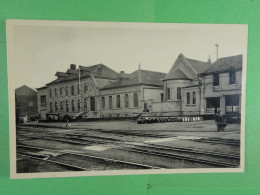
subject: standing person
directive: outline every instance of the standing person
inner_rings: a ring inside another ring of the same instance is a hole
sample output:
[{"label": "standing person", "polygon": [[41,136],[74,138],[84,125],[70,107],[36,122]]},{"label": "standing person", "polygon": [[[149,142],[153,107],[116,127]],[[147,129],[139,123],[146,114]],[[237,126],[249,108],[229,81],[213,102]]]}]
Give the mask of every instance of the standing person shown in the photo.
[{"label": "standing person", "polygon": [[70,119],[70,118],[69,114],[66,119],[66,123],[65,127],[68,127]]}]

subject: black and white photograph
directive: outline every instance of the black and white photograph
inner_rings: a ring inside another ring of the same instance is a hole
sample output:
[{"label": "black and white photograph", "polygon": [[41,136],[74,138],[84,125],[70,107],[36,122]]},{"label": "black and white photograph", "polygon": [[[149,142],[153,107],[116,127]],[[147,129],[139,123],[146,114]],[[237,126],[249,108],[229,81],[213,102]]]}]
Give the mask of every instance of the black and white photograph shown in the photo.
[{"label": "black and white photograph", "polygon": [[10,146],[10,158],[11,178],[27,178],[114,175],[226,172],[243,172],[245,165],[244,159],[245,153],[244,143],[245,135],[245,98],[248,26],[240,24],[203,24],[157,23],[107,22],[27,20],[6,20],[8,73]]}]

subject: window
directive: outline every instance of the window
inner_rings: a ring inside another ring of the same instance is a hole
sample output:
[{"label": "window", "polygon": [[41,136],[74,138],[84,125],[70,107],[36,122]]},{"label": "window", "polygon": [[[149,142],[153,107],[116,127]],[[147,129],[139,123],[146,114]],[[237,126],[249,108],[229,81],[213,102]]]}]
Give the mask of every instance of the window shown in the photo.
[{"label": "window", "polygon": [[59,103],[55,102],[55,112],[59,111],[58,110],[58,104]]},{"label": "window", "polygon": [[64,95],[63,94],[63,90],[61,86],[60,88],[60,96]]},{"label": "window", "polygon": [[51,99],[52,97],[52,91],[53,90],[49,89],[49,95]]},{"label": "window", "polygon": [[112,96],[109,96],[109,109],[112,109]]},{"label": "window", "polygon": [[69,103],[70,102],[66,101],[66,112],[69,112]]},{"label": "window", "polygon": [[87,93],[87,88],[88,90],[87,84],[88,83],[84,83],[84,93]]},{"label": "window", "polygon": [[66,86],[65,91],[67,97],[68,95],[68,86]]},{"label": "window", "polygon": [[229,84],[235,84],[236,82],[236,76],[235,71],[231,71],[230,73],[229,71]]},{"label": "window", "polygon": [[46,96],[44,95],[45,96],[40,96],[40,102],[42,107],[45,107],[46,105]]},{"label": "window", "polygon": [[74,86],[72,84],[71,89],[71,95],[74,95]]},{"label": "window", "polygon": [[195,104],[196,104],[196,92],[193,92],[193,98],[192,103]]},{"label": "window", "polygon": [[170,100],[170,88],[167,88],[167,100]]},{"label": "window", "polygon": [[105,97],[101,97],[101,109],[105,109]]},{"label": "window", "polygon": [[133,105],[134,107],[138,107],[138,95],[139,94],[135,93],[133,95]]},{"label": "window", "polygon": [[53,112],[52,103],[51,101],[50,106],[50,113],[52,113]]},{"label": "window", "polygon": [[116,95],[116,102],[117,108],[120,108],[120,95]]},{"label": "window", "polygon": [[54,92],[56,98],[57,96],[57,89],[55,87]]},{"label": "window", "polygon": [[124,96],[125,108],[128,108],[129,106],[129,98],[128,94],[125,94]]},{"label": "window", "polygon": [[71,106],[72,112],[76,110],[75,109],[74,100],[71,101]]},{"label": "window", "polygon": [[219,75],[220,74],[217,73],[213,74],[213,86],[219,86]]},{"label": "window", "polygon": [[165,101],[164,100],[164,95],[165,94],[161,93],[161,102]]},{"label": "window", "polygon": [[84,110],[87,111],[87,98],[85,98],[84,101]]},{"label": "window", "polygon": [[78,99],[77,103],[78,111],[80,111],[80,99]]},{"label": "window", "polygon": [[181,98],[181,88],[179,86],[177,89],[177,100],[180,100]]},{"label": "window", "polygon": [[63,102],[61,100],[60,105],[60,111],[63,111]]},{"label": "window", "polygon": [[187,104],[190,104],[190,93],[188,91],[187,96]]}]

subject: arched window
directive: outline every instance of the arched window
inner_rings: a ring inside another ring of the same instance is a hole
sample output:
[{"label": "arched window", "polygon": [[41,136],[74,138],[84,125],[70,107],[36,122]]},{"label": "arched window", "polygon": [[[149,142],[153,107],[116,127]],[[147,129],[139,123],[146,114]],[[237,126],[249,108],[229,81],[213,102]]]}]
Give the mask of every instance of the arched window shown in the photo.
[{"label": "arched window", "polygon": [[72,84],[71,89],[71,95],[74,95],[74,86]]},{"label": "arched window", "polygon": [[187,92],[187,104],[190,104],[190,92]]},{"label": "arched window", "polygon": [[181,88],[179,86],[177,89],[177,100],[180,100],[181,98]]},{"label": "arched window", "polygon": [[196,104],[196,92],[193,92],[193,99],[192,103],[195,104]]}]

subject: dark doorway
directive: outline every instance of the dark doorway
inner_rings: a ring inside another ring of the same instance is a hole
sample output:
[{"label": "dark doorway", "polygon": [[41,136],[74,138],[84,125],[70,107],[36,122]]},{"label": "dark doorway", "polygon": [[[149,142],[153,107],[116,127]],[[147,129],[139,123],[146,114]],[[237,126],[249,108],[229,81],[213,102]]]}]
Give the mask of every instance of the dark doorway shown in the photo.
[{"label": "dark doorway", "polygon": [[220,110],[220,98],[215,97],[213,98],[207,98],[206,101],[206,113],[209,113],[214,114],[215,112]]},{"label": "dark doorway", "polygon": [[90,100],[90,109],[91,111],[95,111],[95,97],[91,97]]},{"label": "dark doorway", "polygon": [[149,111],[146,101],[144,104],[144,108],[143,112],[149,112]]}]

